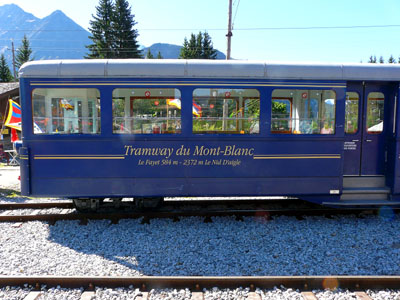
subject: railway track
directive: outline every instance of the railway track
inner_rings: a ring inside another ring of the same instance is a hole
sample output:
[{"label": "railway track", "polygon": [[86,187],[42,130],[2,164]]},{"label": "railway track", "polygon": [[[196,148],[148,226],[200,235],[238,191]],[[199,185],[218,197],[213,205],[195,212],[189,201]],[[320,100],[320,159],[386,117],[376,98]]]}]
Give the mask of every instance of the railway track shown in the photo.
[{"label": "railway track", "polygon": [[17,287],[31,286],[31,290],[25,299],[35,299],[44,291],[40,291],[43,286],[46,288],[55,287],[71,289],[76,288],[84,288],[80,299],[91,299],[95,294],[94,290],[99,287],[140,289],[141,295],[141,299],[148,299],[149,292],[154,289],[188,289],[191,293],[191,299],[205,299],[204,295],[206,291],[214,288],[225,289],[247,288],[249,291],[247,299],[261,299],[260,294],[255,291],[262,290],[266,290],[283,286],[290,289],[299,290],[304,299],[310,300],[314,299],[318,299],[315,291],[328,289],[333,290],[340,288],[349,290],[354,292],[359,299],[366,300],[373,299],[367,295],[366,290],[383,289],[387,289],[396,290],[400,289],[400,276],[394,276],[295,276],[249,277],[152,277],[145,276],[141,277],[89,277],[35,276],[0,276],[0,287],[12,286]]},{"label": "railway track", "polygon": [[[147,210],[139,210],[122,208],[117,210],[107,211],[102,211],[91,213],[79,213],[73,209],[73,204],[69,202],[20,203],[0,203],[0,222],[15,222],[46,221],[52,223],[62,220],[79,220],[83,225],[89,220],[97,220],[108,219],[115,223],[122,219],[135,219],[142,218],[142,223],[148,223],[151,219],[160,218],[171,218],[177,221],[181,217],[204,217],[206,222],[210,222],[212,217],[234,216],[238,219],[248,216],[255,216],[267,218],[275,216],[294,216],[300,218],[304,216],[327,216],[357,214],[355,215],[372,214],[377,213],[377,210],[369,209],[359,209],[355,208],[337,209],[328,208],[306,204],[294,205],[290,204],[286,207],[274,201],[267,200],[249,204],[248,200],[231,200],[222,204],[208,201],[197,201],[193,203],[178,201],[168,201],[162,208]],[[60,209],[57,213],[47,210],[49,209]],[[392,209],[395,213],[399,209]],[[22,213],[17,212],[27,210]]]}]

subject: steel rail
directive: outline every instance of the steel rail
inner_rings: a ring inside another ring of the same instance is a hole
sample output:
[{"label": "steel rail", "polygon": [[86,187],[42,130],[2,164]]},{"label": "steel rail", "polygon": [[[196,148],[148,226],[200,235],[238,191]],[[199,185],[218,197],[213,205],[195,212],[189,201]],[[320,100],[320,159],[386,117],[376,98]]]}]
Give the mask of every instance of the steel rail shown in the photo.
[{"label": "steel rail", "polygon": [[27,284],[38,289],[43,285],[50,287],[59,286],[65,288],[84,288],[92,291],[96,287],[126,287],[133,286],[143,291],[147,291],[157,288],[187,288],[193,291],[199,291],[205,288],[230,288],[247,287],[254,291],[256,288],[269,289],[276,287],[283,286],[286,288],[298,289],[302,291],[306,291],[318,289],[334,289],[339,288],[353,290],[378,289],[400,289],[400,276],[252,276],[240,277],[232,276],[224,277],[204,276],[174,277],[163,276],[111,277],[105,277],[97,276],[93,277],[79,276],[75,277],[67,276],[0,276],[0,287],[9,286],[22,286]]},{"label": "steel rail", "polygon": [[[296,204],[297,203],[311,205],[311,204],[298,200],[294,201],[293,199],[243,199],[243,198],[236,200],[219,198],[215,198],[211,200],[203,200],[205,199],[198,200],[192,199],[172,200],[168,200],[164,201],[163,205],[166,206],[194,205],[202,206],[223,205],[266,205],[288,203]],[[0,203],[0,210],[28,209],[37,209],[60,208],[74,208],[72,201],[66,202],[53,201],[51,202],[37,202],[33,203],[29,202],[19,203]]]},{"label": "steel rail", "polygon": [[27,209],[42,209],[57,208],[61,208],[65,209],[70,208],[74,208],[73,203],[71,202],[47,202],[35,203],[31,203],[27,202],[29,203],[0,203],[0,210],[6,210]]},{"label": "steel rail", "polygon": [[310,216],[323,216],[346,215],[353,214],[357,215],[377,213],[377,210],[353,209],[338,210],[330,209],[256,209],[246,210],[238,209],[234,210],[228,209],[220,210],[192,210],[170,211],[146,211],[124,212],[98,213],[75,213],[77,212],[62,214],[40,214],[18,215],[0,215],[0,222],[18,222],[41,221],[47,221],[51,223],[63,220],[79,220],[85,223],[89,220],[99,220],[108,219],[115,223],[122,219],[135,219],[142,218],[142,223],[148,223],[151,219],[162,218],[178,219],[181,217],[204,217],[206,222],[211,221],[210,217],[218,217],[235,216],[236,218],[245,217],[263,217],[267,219],[274,216],[293,216],[297,217]]}]

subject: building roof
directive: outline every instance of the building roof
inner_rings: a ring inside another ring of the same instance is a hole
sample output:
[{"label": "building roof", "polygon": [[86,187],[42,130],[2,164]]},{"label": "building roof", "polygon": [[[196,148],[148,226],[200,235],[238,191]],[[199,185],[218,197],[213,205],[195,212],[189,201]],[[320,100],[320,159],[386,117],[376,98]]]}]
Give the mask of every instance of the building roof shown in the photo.
[{"label": "building roof", "polygon": [[19,89],[19,83],[17,82],[8,82],[6,83],[0,82],[0,95],[13,91]]},{"label": "building roof", "polygon": [[152,77],[163,78],[205,78],[278,79],[307,80],[369,80],[400,81],[400,65],[394,64],[332,64],[310,63],[288,63],[257,61],[221,60],[172,60],[116,59],[114,60],[59,60],[37,61],[28,62],[21,67],[19,72],[20,78],[148,78]]}]

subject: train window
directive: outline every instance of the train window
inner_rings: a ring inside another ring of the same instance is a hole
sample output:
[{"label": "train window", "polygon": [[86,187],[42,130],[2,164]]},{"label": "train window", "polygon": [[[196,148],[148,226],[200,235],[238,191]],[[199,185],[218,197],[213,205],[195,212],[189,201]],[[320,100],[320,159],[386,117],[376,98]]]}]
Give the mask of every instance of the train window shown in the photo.
[{"label": "train window", "polygon": [[33,102],[33,110],[34,134],[100,134],[100,94],[97,89],[89,88],[39,88],[33,90],[32,96]]},{"label": "train window", "polygon": [[322,90],[276,89],[272,91],[271,106],[271,133],[276,134],[335,134],[335,115],[336,95],[334,91],[328,90]]},{"label": "train window", "polygon": [[353,134],[357,132],[358,130],[359,108],[359,97],[358,93],[354,92],[347,92],[346,95],[345,117],[345,133],[348,134]]},{"label": "train window", "polygon": [[379,92],[372,92],[368,94],[367,105],[367,129],[368,133],[373,134],[378,134],[383,131],[384,117],[384,95]]},{"label": "train window", "polygon": [[200,89],[195,89],[193,93],[193,104],[192,108],[193,114],[193,132],[201,134],[208,133],[243,134],[259,134],[260,95],[257,89],[214,89],[202,88]]},{"label": "train window", "polygon": [[178,89],[152,88],[147,89],[139,88],[132,89],[118,88],[113,91],[113,133],[126,134],[176,134],[181,132],[181,94]]},{"label": "train window", "polygon": [[271,129],[273,133],[291,133],[291,123],[292,107],[293,97],[272,97],[272,119],[273,121]]}]

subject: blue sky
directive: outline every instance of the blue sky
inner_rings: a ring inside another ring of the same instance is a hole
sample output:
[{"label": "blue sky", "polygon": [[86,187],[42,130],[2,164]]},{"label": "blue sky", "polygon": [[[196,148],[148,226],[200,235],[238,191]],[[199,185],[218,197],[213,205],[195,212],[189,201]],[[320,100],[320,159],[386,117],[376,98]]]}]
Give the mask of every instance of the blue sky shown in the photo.
[{"label": "blue sky", "polygon": [[[238,59],[278,61],[351,62],[356,63],[361,61],[366,62],[370,55],[382,56],[387,60],[391,54],[398,60],[400,54],[400,26],[375,28],[318,29],[300,30],[277,29],[271,30],[253,30],[257,28],[280,28],[388,25],[400,25],[400,0],[394,0],[301,0],[233,0],[234,29],[232,40],[232,57]],[[129,0],[137,23],[136,27],[139,31],[139,43],[145,46],[160,42],[182,45],[184,36],[189,37],[191,33],[206,30],[211,36],[215,47],[226,54],[226,37],[228,0]],[[59,9],[84,28],[88,28],[91,19],[100,0],[0,0],[0,5],[14,3],[37,17],[42,18]]]}]

